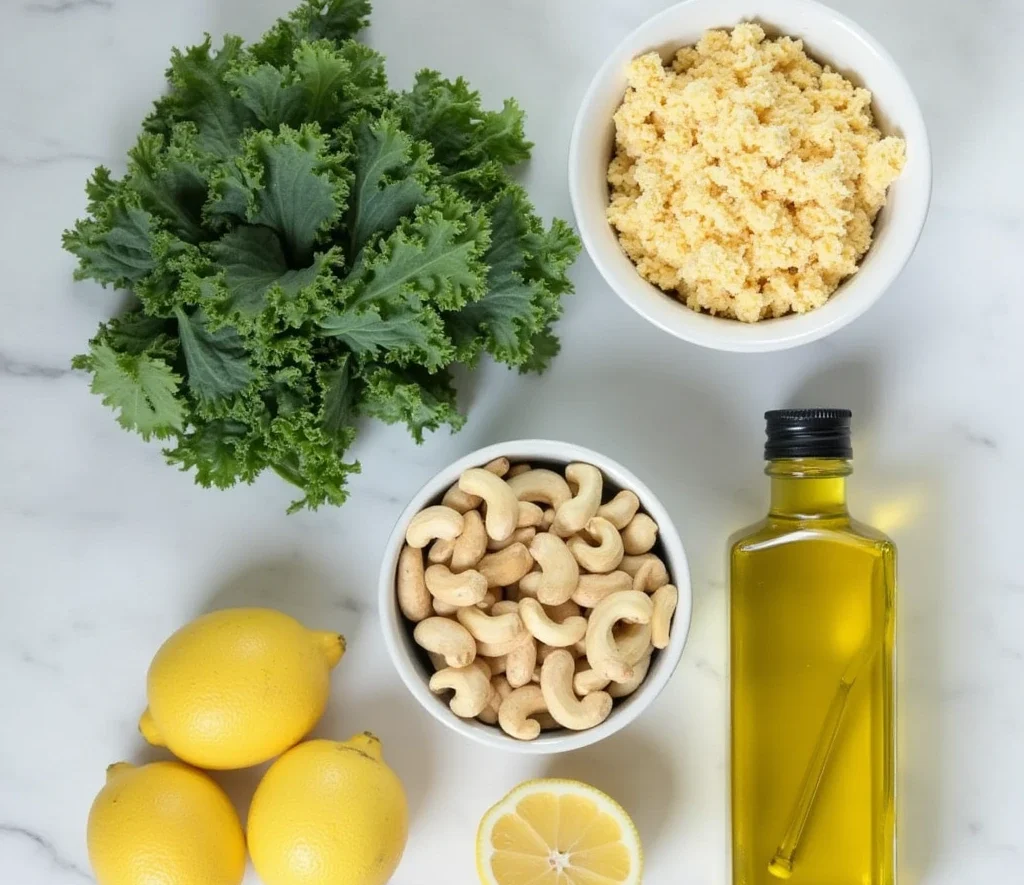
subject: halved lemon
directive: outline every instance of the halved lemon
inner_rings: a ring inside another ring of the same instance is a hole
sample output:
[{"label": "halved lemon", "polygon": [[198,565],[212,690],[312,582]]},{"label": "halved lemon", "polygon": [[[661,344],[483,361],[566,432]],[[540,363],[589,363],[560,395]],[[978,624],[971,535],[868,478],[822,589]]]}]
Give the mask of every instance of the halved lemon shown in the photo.
[{"label": "halved lemon", "polygon": [[636,827],[623,808],[600,790],[579,781],[556,779],[539,779],[525,782],[514,789],[484,815],[477,832],[477,867],[482,885],[639,885],[642,875],[643,853]]}]

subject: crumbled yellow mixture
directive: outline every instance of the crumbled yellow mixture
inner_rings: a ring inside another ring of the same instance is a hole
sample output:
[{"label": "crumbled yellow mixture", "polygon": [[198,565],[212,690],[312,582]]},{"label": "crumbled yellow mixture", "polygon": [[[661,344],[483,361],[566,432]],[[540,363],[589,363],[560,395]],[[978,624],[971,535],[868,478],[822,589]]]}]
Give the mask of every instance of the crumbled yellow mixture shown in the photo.
[{"label": "crumbled yellow mixture", "polygon": [[870,92],[807,57],[801,41],[785,37],[770,41],[756,24],[741,24],[732,31],[708,31],[696,46],[681,49],[668,69],[654,52],[635,58],[628,71],[629,88],[616,116],[616,153],[607,172],[612,194],[607,216],[642,277],[683,300],[690,308],[749,322],[817,308],[852,274],[871,243],[875,216],[886,200],[886,189],[904,167],[906,143],[898,137],[883,137],[872,121]]}]

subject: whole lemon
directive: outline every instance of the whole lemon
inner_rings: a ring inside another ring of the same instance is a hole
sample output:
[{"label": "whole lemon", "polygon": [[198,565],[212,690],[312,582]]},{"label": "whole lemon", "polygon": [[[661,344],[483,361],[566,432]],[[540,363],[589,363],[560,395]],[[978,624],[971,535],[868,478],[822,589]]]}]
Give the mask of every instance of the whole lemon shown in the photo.
[{"label": "whole lemon", "polygon": [[233,769],[251,766],[269,760],[301,740],[319,720],[325,708],[329,691],[329,672],[339,661],[345,649],[344,638],[336,633],[312,631],[282,612],[261,608],[241,608],[216,611],[196,619],[172,635],[157,652],[147,673],[147,707],[138,726],[149,743],[166,747],[186,762],[208,769]]},{"label": "whole lemon", "polygon": [[270,768],[255,791],[248,817],[248,842],[253,864],[265,885],[384,885],[399,863],[408,835],[407,799],[398,776],[382,761],[380,741],[369,733],[358,735],[345,742],[318,740],[307,741],[286,752]]},{"label": "whole lemon", "polygon": [[107,782],[94,801],[88,819],[87,832],[88,854],[98,885],[151,885],[156,882],[177,885],[237,885],[242,881],[246,863],[244,835],[236,812],[224,791],[207,775],[178,761],[164,761],[138,767],[123,762],[108,767]]}]

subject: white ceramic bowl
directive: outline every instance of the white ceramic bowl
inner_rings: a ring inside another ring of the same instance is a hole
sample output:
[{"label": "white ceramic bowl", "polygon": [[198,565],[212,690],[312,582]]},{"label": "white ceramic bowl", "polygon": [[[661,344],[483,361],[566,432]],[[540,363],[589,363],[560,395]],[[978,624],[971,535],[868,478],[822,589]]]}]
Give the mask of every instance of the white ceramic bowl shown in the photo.
[{"label": "white ceramic bowl", "polygon": [[[593,79],[578,113],[570,145],[569,184],[576,221],[588,253],[612,289],[640,315],[679,338],[714,349],[742,352],[780,350],[819,339],[843,327],[869,308],[893,282],[911,256],[925,222],[931,191],[931,159],[926,127],[914,94],[895,61],[874,38],[845,16],[812,0],[689,0],[657,14],[628,36],[614,51]],[[907,162],[899,178],[890,186],[887,203],[876,220],[874,240],[857,273],[844,283],[823,306],[803,315],[795,314],[751,324],[695,312],[641,278],[621,247],[605,215],[609,197],[606,175],[614,140],[613,116],[626,91],[626,67],[633,57],[656,49],[667,60],[682,46],[694,44],[709,28],[729,28],[750,19],[759,22],[772,37],[783,34],[804,39],[807,53],[872,91],[876,124],[884,134],[898,134],[907,141]]]},{"label": "white ceramic bowl", "polygon": [[[403,682],[426,711],[453,731],[493,748],[535,755],[551,754],[582,748],[614,734],[639,717],[665,687],[678,664],[688,635],[692,600],[688,566],[684,549],[671,517],[647,486],[626,468],[606,456],[569,443],[543,440],[518,440],[486,447],[463,457],[440,472],[415,495],[401,515],[386,545],[379,581],[379,606],[381,623],[387,648]],[[413,642],[411,625],[398,610],[395,583],[397,563],[409,521],[421,509],[438,501],[466,468],[482,465],[504,455],[514,463],[526,461],[536,466],[562,467],[576,460],[592,464],[602,470],[607,485],[632,490],[639,496],[642,508],[659,524],[659,552],[680,595],[667,649],[656,652],[644,682],[630,697],[617,701],[609,717],[601,725],[585,731],[556,730],[544,732],[535,741],[523,742],[510,737],[496,726],[458,718],[448,708],[447,700],[432,693],[427,684],[433,671],[420,648]]]}]

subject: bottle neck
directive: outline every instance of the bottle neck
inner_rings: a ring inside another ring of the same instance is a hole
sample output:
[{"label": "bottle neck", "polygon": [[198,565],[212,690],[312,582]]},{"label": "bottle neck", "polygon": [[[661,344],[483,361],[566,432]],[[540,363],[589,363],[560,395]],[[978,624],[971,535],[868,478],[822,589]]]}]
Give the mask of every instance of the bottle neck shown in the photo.
[{"label": "bottle neck", "polygon": [[770,515],[781,517],[822,517],[847,515],[846,490],[846,477],[853,471],[850,462],[844,459],[823,459],[801,458],[768,461],[765,471],[771,478],[771,494]]}]

